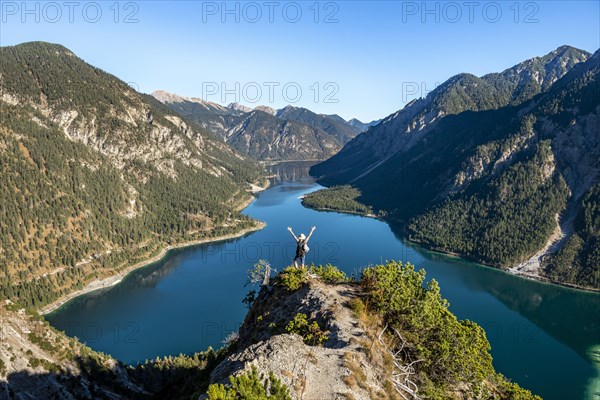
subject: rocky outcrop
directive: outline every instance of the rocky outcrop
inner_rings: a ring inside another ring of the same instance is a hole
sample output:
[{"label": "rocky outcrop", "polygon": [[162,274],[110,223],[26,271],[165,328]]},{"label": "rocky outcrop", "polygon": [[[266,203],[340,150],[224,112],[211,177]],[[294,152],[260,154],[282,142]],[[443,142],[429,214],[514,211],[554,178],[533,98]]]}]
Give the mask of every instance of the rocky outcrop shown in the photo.
[{"label": "rocky outcrop", "polygon": [[[289,293],[286,289],[276,286],[269,290],[263,289],[246,318],[239,334],[239,338],[231,355],[218,365],[211,375],[211,383],[228,383],[229,375],[238,375],[256,367],[258,371],[268,374],[270,370],[289,387],[293,399],[361,399],[386,398],[386,382],[392,377],[384,365],[385,355],[378,342],[356,317],[350,306],[350,302],[361,295],[360,288],[355,284],[326,285],[317,279],[313,278],[297,292]],[[303,313],[329,333],[329,338],[320,346],[311,346],[305,343],[300,335],[281,332],[296,313]]]}]

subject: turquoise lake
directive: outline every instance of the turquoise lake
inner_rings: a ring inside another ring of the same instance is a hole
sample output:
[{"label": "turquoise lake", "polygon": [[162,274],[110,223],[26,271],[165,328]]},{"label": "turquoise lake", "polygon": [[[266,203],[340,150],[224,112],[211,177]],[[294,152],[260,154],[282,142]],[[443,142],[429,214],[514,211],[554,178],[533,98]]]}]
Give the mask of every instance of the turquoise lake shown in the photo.
[{"label": "turquoise lake", "polygon": [[369,218],[332,212],[320,212],[302,207],[301,195],[321,188],[306,176],[307,165],[282,164],[274,170],[278,182],[258,196],[243,213],[268,223],[266,228],[237,239],[171,251],[164,259],[132,273],[114,287],[75,298],[45,318],[54,326],[81,340],[94,349],[110,354],[123,362],[132,363],[161,356],[205,350],[209,346],[220,347],[227,334],[238,329],[248,309],[241,301],[250,288],[245,286],[248,269],[260,259],[267,259],[277,271],[290,264],[296,247],[285,227],[292,226],[297,234],[308,231],[313,224],[317,227],[310,244],[307,262],[335,264],[348,273],[358,276],[364,266],[392,259],[410,262],[427,271],[427,280],[434,278],[439,282],[443,296],[449,300],[451,311],[461,319],[470,319],[481,325],[487,332],[495,367],[501,373],[546,399],[600,399],[600,295],[537,282],[509,275],[500,271],[421,249],[405,241],[385,222]]}]

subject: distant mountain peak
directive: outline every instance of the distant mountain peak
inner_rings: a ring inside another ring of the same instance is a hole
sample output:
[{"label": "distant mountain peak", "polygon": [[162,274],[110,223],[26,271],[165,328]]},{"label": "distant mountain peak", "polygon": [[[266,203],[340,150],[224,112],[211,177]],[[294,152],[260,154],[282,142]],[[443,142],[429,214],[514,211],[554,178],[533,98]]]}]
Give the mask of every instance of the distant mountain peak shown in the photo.
[{"label": "distant mountain peak", "polygon": [[157,90],[153,92],[152,91],[151,95],[163,103],[173,103],[177,102],[190,101],[190,99],[185,97],[180,96],[163,90]]},{"label": "distant mountain peak", "polygon": [[155,90],[151,95],[159,101],[164,104],[175,104],[182,103],[186,102],[195,103],[199,105],[208,110],[215,110],[218,112],[224,112],[228,110],[219,104],[204,100],[200,98],[192,97],[188,97],[182,96],[162,90]]},{"label": "distant mountain peak", "polygon": [[590,54],[588,52],[569,45],[562,45],[558,47],[558,48],[548,54],[563,54],[570,51]]},{"label": "distant mountain peak", "polygon": [[238,111],[242,112],[247,113],[252,111],[252,108],[246,106],[236,102],[232,102],[234,103],[229,103],[226,107],[231,110],[234,111]]},{"label": "distant mountain peak", "polygon": [[290,112],[301,109],[298,107],[296,107],[288,104],[284,107],[280,109],[277,110],[277,115],[280,115],[286,112]]},{"label": "distant mountain peak", "polygon": [[[586,51],[569,46],[563,45],[545,55],[530,58],[511,67],[499,74],[509,79],[519,76],[521,81],[525,82],[530,81],[534,81],[544,90],[561,77],[576,64],[587,60],[592,55]],[[481,78],[484,79],[499,75],[497,74],[488,74]]]},{"label": "distant mountain peak", "polygon": [[260,106],[257,106],[253,109],[256,110],[261,111],[274,116],[277,114],[277,110],[271,107],[262,105],[258,105]]},{"label": "distant mountain peak", "polygon": [[356,118],[352,118],[352,119],[348,121],[348,124],[358,129],[362,132],[366,131],[367,130],[372,126],[377,125],[380,121],[381,123],[381,119],[372,121],[367,123],[365,123]]}]

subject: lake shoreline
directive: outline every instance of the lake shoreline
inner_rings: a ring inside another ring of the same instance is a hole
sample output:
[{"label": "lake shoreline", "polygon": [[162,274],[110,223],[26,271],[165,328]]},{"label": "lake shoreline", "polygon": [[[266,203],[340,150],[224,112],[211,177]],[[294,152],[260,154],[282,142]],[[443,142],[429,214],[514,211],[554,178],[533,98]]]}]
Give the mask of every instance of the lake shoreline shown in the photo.
[{"label": "lake shoreline", "polygon": [[[98,280],[93,281],[81,289],[63,296],[49,304],[38,310],[39,315],[46,315],[58,309],[71,300],[77,297],[96,291],[112,287],[118,284],[128,275],[132,272],[161,260],[172,250],[185,248],[207,243],[215,242],[237,238],[249,233],[261,230],[267,225],[265,222],[256,220],[256,226],[249,228],[243,229],[235,233],[220,236],[212,238],[199,239],[167,246],[161,249],[159,253],[145,260],[139,262],[114,275]],[[236,211],[240,212],[246,208],[256,199],[255,194],[265,190],[271,186],[267,179],[265,187],[251,184],[251,196],[235,208]]]},{"label": "lake shoreline", "polygon": [[[106,289],[114,286],[118,284],[128,275],[132,272],[161,260],[172,250],[195,246],[201,244],[215,242],[237,238],[249,233],[264,229],[266,223],[256,220],[257,225],[253,227],[244,229],[236,233],[224,235],[212,238],[199,239],[167,246],[161,249],[159,253],[149,258],[135,264],[114,275],[99,280],[95,280],[91,282],[83,288],[71,293],[67,294],[38,310],[38,313],[43,316],[55,311],[74,298],[100,290]],[[271,185],[268,178],[263,187],[252,183],[250,191],[251,196],[236,207],[235,210],[240,212],[250,205],[255,199],[255,194],[268,189]]]},{"label": "lake shoreline", "polygon": [[[439,283],[440,293],[451,305],[451,311],[460,320],[470,320],[480,325],[490,339],[492,355],[497,371],[540,395],[559,393],[559,398],[579,398],[589,380],[597,375],[590,365],[587,349],[597,342],[598,327],[595,322],[600,296],[582,291],[514,277],[499,270],[451,256],[436,254],[405,240],[395,221],[389,225],[373,218],[352,218],[351,214],[320,212],[301,206],[299,197],[321,187],[315,183],[285,181],[258,195],[254,203],[243,212],[246,216],[268,223],[262,231],[229,241],[195,247],[188,251],[174,250],[165,259],[131,275],[114,288],[99,291],[77,299],[44,317],[55,328],[87,341],[93,349],[110,354],[127,364],[181,353],[188,354],[210,347],[217,348],[230,331],[236,330],[247,315],[247,309],[241,301],[249,292],[246,286],[248,265],[265,258],[276,268],[289,264],[289,251],[294,247],[282,233],[285,226],[318,226],[317,241],[309,256],[316,264],[330,262],[350,276],[364,266],[400,259],[427,270],[427,281],[434,279]],[[553,368],[556,362],[568,366],[566,373]],[[135,343],[123,340],[135,331]],[[100,329],[104,335],[93,341],[95,331]],[[92,324],[99,329],[91,331],[85,329]],[[161,250],[154,245],[152,255]],[[283,168],[291,177],[294,171]],[[240,198],[236,205],[248,199]],[[113,339],[116,331],[120,340]]]},{"label": "lake shoreline", "polygon": [[298,198],[302,199],[301,204],[305,207],[316,211],[337,212],[341,213],[361,216],[381,220],[387,222],[389,222],[381,217],[371,213],[363,213],[358,211],[354,211],[340,210],[331,208],[323,207],[317,207],[311,206],[307,204],[303,200],[305,196],[301,196]]},{"label": "lake shoreline", "polygon": [[[557,281],[541,275],[524,272],[517,269],[521,264],[521,263],[516,264],[510,268],[504,269],[491,265],[486,264],[465,255],[460,254],[433,247],[428,246],[420,242],[413,240],[406,236],[402,237],[411,243],[415,244],[428,251],[465,260],[471,262],[505,273],[512,276],[516,276],[533,281],[560,286],[575,290],[591,293],[600,293],[600,289],[585,287],[570,283]],[[391,221],[384,220],[389,223]]]},{"label": "lake shoreline", "polygon": [[37,311],[41,316],[46,315],[58,309],[71,300],[83,295],[112,287],[118,284],[128,275],[132,272],[150,265],[163,259],[172,250],[196,246],[196,245],[228,240],[240,237],[252,232],[258,231],[266,227],[266,223],[257,220],[257,225],[253,227],[244,229],[238,232],[212,238],[200,239],[166,246],[156,255],[128,267],[119,273],[100,280],[96,280],[90,283],[86,287],[61,297]]},{"label": "lake shoreline", "polygon": [[[477,263],[477,264],[500,271],[512,276],[517,276],[526,279],[542,283],[550,284],[590,293],[600,293],[600,289],[585,287],[570,283],[556,281],[544,276],[520,271],[516,269],[520,263],[506,270],[490,265],[485,264],[478,261],[467,256],[437,248],[428,246],[420,242],[410,239],[406,234],[402,238],[428,251],[456,258],[460,258],[466,261]],[[372,214],[367,214],[360,212],[310,206],[301,201],[302,206],[316,211],[335,212],[352,215],[357,215],[365,217],[377,219],[386,222],[388,225],[395,222],[385,217]]]}]

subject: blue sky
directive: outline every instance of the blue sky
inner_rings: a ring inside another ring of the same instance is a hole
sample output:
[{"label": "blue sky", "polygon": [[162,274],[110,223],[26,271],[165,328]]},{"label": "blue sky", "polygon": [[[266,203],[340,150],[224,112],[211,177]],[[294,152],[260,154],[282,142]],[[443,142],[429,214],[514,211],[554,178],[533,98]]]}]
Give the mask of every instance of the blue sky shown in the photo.
[{"label": "blue sky", "polygon": [[546,54],[564,43],[594,53],[600,46],[600,1],[369,1],[258,1],[254,2],[190,1],[86,1],[26,2],[1,0],[0,44],[4,46],[36,40],[60,43],[88,62],[109,72],[147,93],[160,89],[222,103],[237,101],[252,106],[263,104],[278,108],[290,103],[322,113],[336,113],[347,119],[355,117],[365,121],[381,118],[401,108],[409,100],[423,95],[454,74],[468,72],[478,75],[500,71],[528,58]]}]

